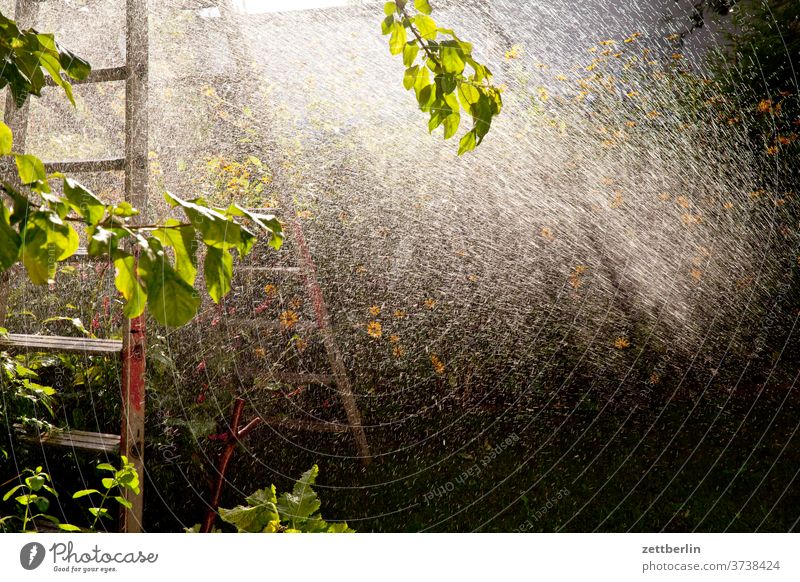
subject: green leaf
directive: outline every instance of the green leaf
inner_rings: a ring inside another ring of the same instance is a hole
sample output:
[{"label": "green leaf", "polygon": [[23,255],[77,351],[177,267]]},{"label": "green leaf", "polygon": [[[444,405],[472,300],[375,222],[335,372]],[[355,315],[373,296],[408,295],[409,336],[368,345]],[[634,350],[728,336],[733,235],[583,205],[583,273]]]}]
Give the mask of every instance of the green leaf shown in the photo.
[{"label": "green leaf", "polygon": [[404,76],[403,83],[405,89],[408,90],[412,89],[416,81],[416,78],[419,70],[419,66],[414,66],[406,69]]},{"label": "green leaf", "polygon": [[424,87],[420,90],[418,95],[417,95],[419,106],[422,111],[429,111],[436,99],[436,95],[435,86],[431,84]]},{"label": "green leaf", "polygon": [[418,14],[413,17],[413,21],[417,28],[422,38],[426,40],[435,40],[437,36],[437,25],[433,19],[425,14]]},{"label": "green leaf", "polygon": [[419,52],[419,46],[413,41],[406,44],[403,49],[403,62],[406,67],[411,67],[413,64]]},{"label": "green leaf", "polygon": [[407,36],[405,28],[400,22],[393,22],[391,29],[391,36],[389,42],[389,47],[391,55],[396,55],[401,53],[407,41]]},{"label": "green leaf", "polygon": [[460,122],[460,113],[453,113],[444,118],[444,139],[448,139],[453,136],[456,132],[459,126]]},{"label": "green leaf", "polygon": [[392,32],[392,28],[395,21],[394,16],[390,14],[386,16],[386,18],[382,21],[381,26],[381,31],[384,36],[389,34]]},{"label": "green leaf", "polygon": [[475,149],[476,145],[476,134],[474,129],[466,133],[461,139],[459,143],[458,155],[461,155],[467,152]]},{"label": "green leaf", "polygon": [[47,511],[50,505],[50,500],[45,497],[38,497],[38,496],[34,499],[34,503],[39,511],[42,512]]},{"label": "green leaf", "polygon": [[123,497],[119,496],[115,496],[114,499],[121,505],[127,508],[128,509],[132,509],[133,505],[132,503]]},{"label": "green leaf", "polygon": [[268,502],[252,507],[238,506],[232,509],[219,508],[220,519],[236,527],[239,532],[248,532],[255,533],[263,531],[270,523],[279,521],[279,515],[274,503]]},{"label": "green leaf", "polygon": [[0,205],[0,234],[0,271],[4,271],[12,266],[18,261],[21,243],[20,237],[16,230],[10,224],[10,219],[8,209],[4,206]]},{"label": "green leaf", "polygon": [[110,489],[116,486],[116,482],[115,479],[111,478],[104,478],[100,481],[104,488],[109,489]]},{"label": "green leaf", "polygon": [[20,484],[7,491],[2,500],[6,501],[18,490],[24,486]]},{"label": "green leaf", "polygon": [[101,463],[96,466],[97,471],[98,470],[116,472],[117,470],[115,467],[110,464],[106,463]]},{"label": "green leaf", "polygon": [[64,195],[74,210],[83,217],[90,226],[95,226],[101,221],[105,214],[105,206],[95,195],[76,181],[70,178],[64,178],[63,183],[63,187]]},{"label": "green leaf", "polygon": [[87,496],[91,494],[99,494],[99,491],[95,489],[86,489],[75,492],[72,497],[74,499],[79,499],[79,498]]},{"label": "green leaf", "polygon": [[89,511],[93,516],[103,518],[107,518],[111,517],[108,514],[108,509],[104,508],[97,508],[91,507],[93,508],[89,508]]},{"label": "green leaf", "polygon": [[440,52],[442,65],[446,72],[460,75],[464,70],[466,64],[463,51],[456,41],[446,41],[441,44],[441,50]]},{"label": "green leaf", "polygon": [[222,250],[210,246],[207,250],[204,262],[204,272],[207,291],[215,303],[219,303],[222,298],[230,291],[233,271],[233,261],[232,257],[228,251]]},{"label": "green leaf", "polygon": [[415,9],[424,14],[427,15],[431,14],[432,10],[430,5],[427,0],[414,0],[414,5]]},{"label": "green leaf", "polygon": [[0,156],[5,156],[11,154],[12,150],[13,139],[13,135],[11,129],[4,123],[0,121]]},{"label": "green leaf", "polygon": [[58,524],[58,528],[63,531],[71,532],[75,532],[80,531],[82,530],[77,526],[70,524]]},{"label": "green leaf", "polygon": [[302,529],[303,524],[310,519],[319,511],[321,503],[317,495],[312,488],[318,474],[318,468],[316,464],[310,469],[303,473],[300,479],[295,483],[292,493],[285,492],[280,498],[276,505],[282,521],[288,521],[291,528]]},{"label": "green leaf", "polygon": [[61,65],[69,77],[78,80],[82,80],[88,77],[91,71],[91,67],[89,63],[74,54],[68,50],[58,47],[59,59]]},{"label": "green leaf", "polygon": [[145,308],[147,300],[147,292],[138,277],[136,261],[135,257],[123,251],[116,251],[114,260],[115,272],[115,286],[122,295],[126,302],[123,311],[124,315],[129,318],[135,318],[142,314]]},{"label": "green leaf", "polygon": [[384,5],[384,15],[389,16],[393,15],[396,10],[397,7],[394,1],[389,1],[391,2],[386,2]]},{"label": "green leaf", "polygon": [[[195,315],[200,305],[200,299],[194,288],[186,283],[165,259],[163,251],[159,251],[154,259],[145,254],[140,257],[139,274],[146,287],[148,308],[155,319],[163,325],[171,327],[179,327],[190,321]],[[156,239],[150,239],[151,244]]]},{"label": "green leaf", "polygon": [[200,199],[186,201],[165,192],[165,198],[173,207],[180,206],[193,226],[200,234],[201,239],[207,246],[222,249],[236,248],[241,256],[245,256],[251,249],[257,237],[243,226],[216,210],[209,207]]},{"label": "green leaf", "polygon": [[44,166],[41,160],[35,156],[27,154],[15,154],[15,159],[20,179],[23,184],[31,184],[37,181],[44,181],[46,177]]},{"label": "green leaf", "polygon": [[25,479],[25,483],[30,490],[35,492],[40,490],[44,484],[45,480],[43,476],[38,475],[34,475]]},{"label": "green leaf", "polygon": [[263,504],[273,503],[273,504],[277,502],[275,485],[272,485],[271,487],[260,490],[258,490],[246,498],[246,503],[251,506],[255,506]]}]

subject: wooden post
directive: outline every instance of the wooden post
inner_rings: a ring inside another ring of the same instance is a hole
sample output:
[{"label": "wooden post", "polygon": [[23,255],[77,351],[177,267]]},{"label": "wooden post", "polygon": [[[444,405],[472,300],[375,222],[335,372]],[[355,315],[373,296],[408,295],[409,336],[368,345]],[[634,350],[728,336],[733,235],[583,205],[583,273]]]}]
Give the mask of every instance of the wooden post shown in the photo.
[{"label": "wooden post", "polygon": [[[146,220],[148,193],[148,120],[147,103],[148,81],[148,20],[146,0],[126,0],[126,61],[128,73],[126,84],[125,200],[141,211],[138,220]],[[133,504],[131,509],[122,508],[120,530],[124,532],[143,532],[143,494],[145,483],[144,462],[145,406],[145,324],[144,315],[126,322],[123,335],[122,370],[122,425],[120,450],[134,466],[139,474],[142,491],[138,496],[126,491],[126,498]]]}]

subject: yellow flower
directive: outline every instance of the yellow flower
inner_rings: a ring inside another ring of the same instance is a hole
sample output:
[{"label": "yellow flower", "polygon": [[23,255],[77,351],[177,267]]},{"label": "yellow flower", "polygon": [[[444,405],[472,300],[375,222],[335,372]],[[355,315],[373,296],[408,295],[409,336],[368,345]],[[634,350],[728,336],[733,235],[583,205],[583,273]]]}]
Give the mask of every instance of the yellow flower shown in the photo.
[{"label": "yellow flower", "polygon": [[702,271],[696,267],[694,267],[690,270],[690,274],[695,281],[700,281],[702,277]]},{"label": "yellow flower", "polygon": [[298,335],[293,336],[291,341],[296,349],[301,353],[307,349],[309,342],[303,338]]},{"label": "yellow flower", "polygon": [[390,343],[396,344],[399,343],[400,339],[401,338],[397,335],[395,334],[391,335],[390,335],[388,339],[389,339]]},{"label": "yellow flower", "polygon": [[254,356],[259,359],[261,359],[265,358],[266,354],[264,348],[259,347],[254,349]]},{"label": "yellow flower", "polygon": [[767,113],[771,111],[773,102],[770,100],[764,99],[766,100],[761,100],[757,107],[757,111],[760,113]]},{"label": "yellow flower", "polygon": [[402,319],[406,317],[407,315],[405,311],[403,310],[398,309],[394,311],[393,316],[398,319]]},{"label": "yellow flower", "polygon": [[617,349],[622,350],[626,349],[630,347],[630,342],[628,338],[623,336],[620,336],[615,339],[614,343],[614,347]]},{"label": "yellow flower", "polygon": [[553,241],[555,238],[553,234],[551,229],[547,227],[542,227],[541,231],[540,232],[541,236],[550,241]]},{"label": "yellow flower", "polygon": [[435,372],[438,375],[443,375],[445,371],[445,365],[435,354],[431,354],[430,359]]},{"label": "yellow flower", "polygon": [[294,297],[290,302],[290,307],[295,310],[299,310],[302,306],[303,302],[302,298],[298,297]]},{"label": "yellow flower", "polygon": [[297,313],[291,310],[286,310],[279,315],[279,320],[281,328],[288,330],[292,328],[296,325],[299,320],[299,317]]},{"label": "yellow flower", "polygon": [[376,317],[380,314],[381,310],[378,306],[372,306],[369,308],[369,312],[372,316]]},{"label": "yellow flower", "polygon": [[622,206],[624,201],[621,192],[616,192],[614,197],[610,204],[611,208],[614,209],[618,209]]},{"label": "yellow flower", "polygon": [[435,300],[431,298],[429,298],[425,300],[425,305],[429,310],[433,310],[436,304]]},{"label": "yellow flower", "polygon": [[549,99],[549,95],[548,91],[543,87],[540,87],[538,90],[539,99],[543,102],[547,102]]},{"label": "yellow flower", "polygon": [[616,41],[614,40],[604,40],[606,41],[601,41],[599,44],[603,46],[609,46],[614,45]]},{"label": "yellow flower", "polygon": [[656,385],[660,383],[660,378],[658,374],[654,372],[650,375],[650,376],[649,380],[651,384],[652,385]]},{"label": "yellow flower", "polygon": [[689,202],[688,198],[684,196],[678,196],[676,199],[676,203],[680,206],[684,208],[689,208],[690,203]]},{"label": "yellow flower", "polygon": [[505,54],[505,58],[508,60],[518,59],[521,55],[522,49],[521,45],[515,43]]},{"label": "yellow flower", "polygon": [[296,214],[297,218],[305,220],[312,218],[312,213],[308,210],[304,210],[302,211],[298,211]]},{"label": "yellow flower", "polygon": [[403,347],[399,345],[395,345],[393,348],[393,353],[395,357],[399,359],[400,358],[405,354],[405,351]]},{"label": "yellow flower", "polygon": [[769,155],[777,155],[778,151],[778,148],[775,146],[771,146],[766,149],[766,153]]},{"label": "yellow flower", "polygon": [[275,285],[271,284],[267,284],[266,286],[265,284],[264,290],[267,296],[270,297],[274,296],[276,293],[276,289]]},{"label": "yellow flower", "polygon": [[380,322],[376,321],[372,321],[367,324],[367,331],[368,335],[374,338],[381,338],[382,334],[382,327]]}]

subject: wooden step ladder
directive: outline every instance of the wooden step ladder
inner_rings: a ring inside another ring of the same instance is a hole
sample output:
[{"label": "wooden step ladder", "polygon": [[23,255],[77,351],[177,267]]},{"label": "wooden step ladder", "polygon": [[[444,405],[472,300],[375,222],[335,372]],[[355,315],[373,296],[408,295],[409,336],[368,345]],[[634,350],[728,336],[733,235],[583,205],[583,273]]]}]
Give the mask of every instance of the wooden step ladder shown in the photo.
[{"label": "wooden step ladder", "polygon": [[[340,433],[349,432],[353,437],[360,460],[366,467],[371,463],[372,457],[353,389],[331,322],[324,296],[317,275],[317,270],[292,197],[282,189],[278,194],[279,209],[250,209],[256,212],[278,214],[284,227],[288,226],[287,235],[294,244],[294,266],[239,266],[240,271],[281,273],[302,278],[305,294],[311,303],[314,315],[314,322],[310,329],[320,335],[327,360],[328,374],[284,373],[266,373],[256,380],[267,382],[274,381],[300,388],[312,384],[334,386],[346,416],[348,423],[312,421],[288,418],[262,418],[263,422],[275,428],[304,431]],[[230,67],[228,83],[248,84],[251,74],[243,65],[253,59],[249,52],[250,45],[241,33],[241,22],[237,22],[233,0],[209,0],[203,8],[215,7],[218,11],[233,59],[234,66]],[[252,89],[248,88],[241,93],[250,94]],[[260,327],[264,323],[254,323]]]},{"label": "wooden step ladder", "polygon": [[[145,324],[144,315],[132,320],[123,317],[123,340],[115,340],[18,334],[9,334],[0,340],[0,348],[21,352],[56,352],[120,358],[122,371],[121,384],[122,411],[121,434],[117,435],[70,430],[40,436],[39,443],[95,452],[118,453],[127,457],[140,475],[140,487],[144,487]],[[92,71],[88,78],[78,83],[99,83],[124,80],[126,84],[125,129],[125,156],[121,158],[60,162],[44,162],[47,172],[88,172],[125,171],[124,199],[143,212],[137,219],[142,220],[147,203],[148,181],[148,127],[147,104],[148,78],[148,20],[146,0],[126,0],[126,64],[122,66]],[[12,129],[16,151],[24,152],[28,123],[28,100],[22,108],[17,108],[8,90],[5,107],[5,123]],[[143,532],[143,493],[135,495],[126,490],[125,496],[132,505],[131,509],[121,508],[120,532]],[[21,29],[34,26],[38,16],[38,0],[16,0],[15,18]],[[0,295],[0,326],[4,326],[8,296],[6,288]],[[5,272],[3,287],[9,286],[9,276]],[[76,254],[79,260],[87,257],[84,251]],[[6,176],[13,181],[18,180],[13,176]]]}]

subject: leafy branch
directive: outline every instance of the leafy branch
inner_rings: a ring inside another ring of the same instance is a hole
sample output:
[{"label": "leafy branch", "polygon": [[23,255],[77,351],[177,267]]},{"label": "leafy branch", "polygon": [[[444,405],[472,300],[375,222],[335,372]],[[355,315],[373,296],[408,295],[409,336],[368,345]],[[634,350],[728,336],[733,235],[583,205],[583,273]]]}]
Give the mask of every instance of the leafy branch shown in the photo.
[{"label": "leafy branch", "polygon": [[[415,15],[410,14],[407,0],[396,0],[384,4],[383,35],[389,35],[389,48],[392,55],[402,54],[404,64],[406,68],[403,82],[406,90],[414,89],[420,110],[430,114],[428,125],[429,133],[443,124],[445,141],[455,135],[460,125],[462,109],[473,118],[472,128],[460,138],[458,156],[472,150],[480,144],[490,128],[493,119],[502,109],[501,89],[492,84],[492,75],[488,68],[474,59],[472,53],[472,44],[461,40],[452,29],[440,28],[430,16],[432,10],[427,0],[414,0]],[[414,38],[408,40],[409,32]]]},{"label": "leafy branch", "polygon": [[[67,260],[77,252],[80,238],[72,223],[82,223],[86,230],[88,255],[112,260],[116,270],[115,285],[125,300],[124,314],[131,319],[141,315],[147,307],[158,322],[168,326],[180,326],[192,320],[201,304],[194,287],[197,271],[198,239],[206,248],[203,267],[207,292],[216,303],[231,290],[233,260],[232,249],[242,258],[250,252],[259,232],[266,235],[271,246],[278,249],[284,240],[281,225],[273,215],[252,213],[234,204],[226,208],[213,207],[201,198],[185,200],[165,192],[165,198],[172,208],[181,209],[187,220],[168,219],[161,224],[136,225],[133,218],[140,213],[127,202],[106,204],[78,182],[59,173],[47,175],[42,161],[34,155],[13,152],[13,131],[0,121],[0,158],[13,158],[20,183],[6,181],[0,186],[9,204],[0,204],[0,273],[21,261],[32,283],[43,284],[54,281],[58,263]],[[0,74],[0,90],[8,84],[18,107],[22,106],[29,95],[39,96],[48,79],[64,90],[67,97],[74,104],[69,78],[85,79],[91,72],[89,64],[58,45],[51,34],[41,34],[32,29],[20,30],[13,21],[0,14],[0,53],[5,63]]]}]

